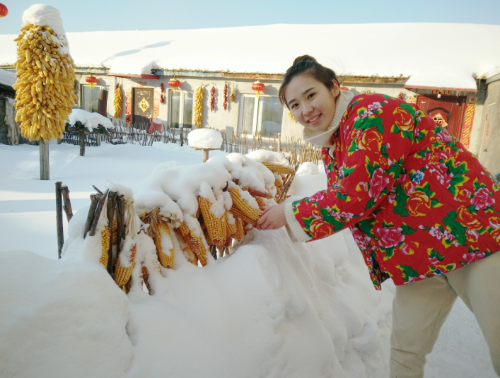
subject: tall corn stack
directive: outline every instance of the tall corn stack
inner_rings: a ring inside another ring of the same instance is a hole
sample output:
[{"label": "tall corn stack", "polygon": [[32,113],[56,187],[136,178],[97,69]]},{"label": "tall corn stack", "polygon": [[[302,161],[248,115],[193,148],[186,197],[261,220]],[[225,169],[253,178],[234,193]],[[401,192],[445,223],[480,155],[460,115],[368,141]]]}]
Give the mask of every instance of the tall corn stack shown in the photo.
[{"label": "tall corn stack", "polygon": [[123,100],[122,91],[119,83],[117,83],[115,88],[114,95],[114,118],[120,119],[122,115],[122,104]]},{"label": "tall corn stack", "polygon": [[196,92],[195,103],[195,107],[194,124],[199,128],[203,127],[202,126],[203,107],[204,89],[203,84],[201,84],[199,88],[197,88]]},{"label": "tall corn stack", "polygon": [[62,138],[68,116],[76,102],[76,96],[74,92],[74,62],[70,56],[65,36],[58,35],[50,26],[28,23],[23,26],[16,40],[17,44],[16,81],[13,87],[16,91],[15,107],[17,111],[16,122],[21,122],[21,135],[31,141],[43,139],[45,142],[51,139]]}]

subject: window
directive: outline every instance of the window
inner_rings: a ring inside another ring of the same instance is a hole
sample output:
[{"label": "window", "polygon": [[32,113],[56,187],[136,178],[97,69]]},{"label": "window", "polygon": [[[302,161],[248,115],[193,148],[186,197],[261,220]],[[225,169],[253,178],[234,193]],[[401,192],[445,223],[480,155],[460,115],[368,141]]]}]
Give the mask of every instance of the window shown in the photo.
[{"label": "window", "polygon": [[283,114],[283,107],[280,102],[278,97],[274,96],[261,96],[258,98],[254,95],[241,94],[241,104],[242,108],[240,112],[239,131],[244,134],[253,134],[256,132],[261,132],[262,137],[273,137],[275,133],[281,133]]},{"label": "window", "polygon": [[189,93],[184,91],[180,91],[178,90],[174,95],[173,90],[169,89],[169,97],[170,101],[169,103],[170,127],[177,128],[181,127],[188,128],[192,128],[193,124],[193,93]]},{"label": "window", "polygon": [[99,94],[101,87],[95,86],[91,89],[89,85],[81,85],[81,108],[89,112],[97,112],[98,108],[98,104]]}]

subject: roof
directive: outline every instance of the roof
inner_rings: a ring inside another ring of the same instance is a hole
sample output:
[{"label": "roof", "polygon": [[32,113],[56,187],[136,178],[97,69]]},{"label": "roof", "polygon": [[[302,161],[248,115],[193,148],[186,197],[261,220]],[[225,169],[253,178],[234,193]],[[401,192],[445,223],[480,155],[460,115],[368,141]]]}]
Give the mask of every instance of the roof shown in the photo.
[{"label": "roof", "polygon": [[[424,86],[438,72],[446,73],[439,82],[442,87],[475,89],[475,79],[492,70],[500,64],[500,49],[493,48],[500,43],[500,25],[417,23],[398,23],[392,24],[275,25],[187,30],[128,31],[111,31],[67,33],[71,53],[77,67],[106,68],[113,73],[132,74],[151,74],[152,69],[172,71],[219,72],[231,72],[263,74],[283,74],[298,55],[308,54],[313,56],[321,63],[332,68],[341,76],[398,77],[416,76],[412,80],[414,86]],[[11,66],[16,58],[16,47],[13,41],[15,35],[0,35],[0,45],[5,46],[0,53],[0,66]]]},{"label": "roof", "polygon": [[11,87],[15,84],[16,80],[16,76],[15,72],[4,70],[0,69],[0,84],[10,87]]}]

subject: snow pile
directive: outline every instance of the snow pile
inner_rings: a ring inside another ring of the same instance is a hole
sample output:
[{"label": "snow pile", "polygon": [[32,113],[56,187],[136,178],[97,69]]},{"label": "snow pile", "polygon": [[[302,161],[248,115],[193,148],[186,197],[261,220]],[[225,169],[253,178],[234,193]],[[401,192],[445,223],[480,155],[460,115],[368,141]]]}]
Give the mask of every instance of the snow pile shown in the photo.
[{"label": "snow pile", "polygon": [[16,74],[13,72],[5,70],[1,70],[0,68],[0,84],[12,87],[15,84],[16,80]]},{"label": "snow pile", "polygon": [[266,162],[283,166],[287,167],[291,167],[289,162],[282,153],[266,150],[256,150],[247,154],[246,156],[251,159],[261,163]]},{"label": "snow pile", "polygon": [[69,47],[68,40],[65,33],[62,20],[60,16],[60,12],[55,8],[51,6],[43,4],[33,4],[31,7],[24,11],[22,18],[22,27],[31,24],[39,26],[49,26],[57,35],[57,37],[53,37],[53,41],[61,45],[58,49],[61,54],[69,54]]},{"label": "snow pile", "polygon": [[113,129],[114,127],[111,121],[107,118],[103,116],[98,113],[91,113],[87,111],[80,109],[73,109],[71,114],[69,114],[69,124],[74,125],[79,121],[91,132],[100,125],[107,129]]},{"label": "snow pile", "polygon": [[74,263],[50,260],[26,251],[12,251],[0,254],[0,285],[1,289],[0,324],[0,364],[2,377],[52,377],[56,378],[123,377],[129,366],[133,355],[133,346],[128,336],[126,327],[129,320],[131,306],[125,294],[119,290],[103,268],[94,264]]},{"label": "snow pile", "polygon": [[192,130],[188,135],[188,142],[189,146],[193,148],[208,149],[218,149],[221,147],[223,140],[220,131],[213,129],[203,128]]}]

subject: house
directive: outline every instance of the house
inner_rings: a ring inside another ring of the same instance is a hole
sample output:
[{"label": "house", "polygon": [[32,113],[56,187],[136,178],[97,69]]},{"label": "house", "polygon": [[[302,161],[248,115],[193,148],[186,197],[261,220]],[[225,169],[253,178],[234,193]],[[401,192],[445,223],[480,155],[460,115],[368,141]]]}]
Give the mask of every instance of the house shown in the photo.
[{"label": "house", "polygon": [[7,144],[18,144],[19,136],[19,129],[15,127],[14,116],[15,112],[14,105],[15,91],[12,87],[16,80],[15,72],[0,70],[0,143]]},{"label": "house", "polygon": [[[119,84],[123,97],[120,121],[134,127],[148,128],[154,117],[173,127],[193,127],[195,92],[202,85],[204,89],[202,124],[206,127],[247,134],[259,132],[266,138],[280,132],[283,138],[301,138],[303,128],[295,122],[279,102],[278,91],[284,73],[298,55],[308,54],[314,56],[319,62],[336,70],[342,86],[361,93],[376,92],[402,98],[417,105],[461,140],[493,173],[500,172],[500,158],[496,152],[484,152],[487,143],[500,127],[498,118],[485,115],[496,108],[493,92],[498,93],[494,68],[500,64],[500,50],[492,48],[500,42],[500,25],[410,23],[406,24],[308,25],[275,25],[188,30],[125,31],[67,33],[70,50],[76,66],[79,107],[97,112],[100,98],[101,110],[112,118],[115,86]],[[17,57],[12,35],[0,35],[1,46],[10,46],[0,53],[0,67],[10,68]],[[251,87],[257,79],[266,86],[259,96]],[[180,87],[175,90],[167,84],[174,78],[180,81]],[[97,79],[93,88],[85,81],[90,75]],[[228,104],[224,110],[224,91],[227,83]],[[214,110],[210,108],[212,87],[215,93]]]}]

